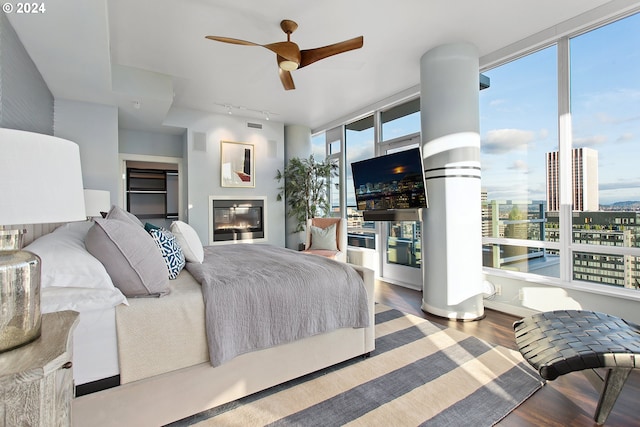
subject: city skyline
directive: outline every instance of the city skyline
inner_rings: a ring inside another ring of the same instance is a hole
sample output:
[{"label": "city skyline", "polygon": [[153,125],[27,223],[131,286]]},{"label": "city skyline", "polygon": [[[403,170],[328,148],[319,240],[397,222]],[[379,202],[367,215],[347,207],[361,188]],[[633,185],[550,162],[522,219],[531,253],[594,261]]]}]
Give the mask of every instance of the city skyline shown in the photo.
[{"label": "city skyline", "polygon": [[[571,108],[573,147],[593,148],[599,152],[599,181],[598,192],[601,205],[610,205],[615,202],[640,201],[640,174],[635,164],[640,155],[640,82],[636,77],[640,72],[640,55],[637,47],[640,40],[640,15],[636,15],[571,39]],[[480,92],[480,113],[482,184],[487,191],[489,199],[507,200],[545,200],[545,152],[558,151],[557,68],[557,47],[551,46],[483,73],[491,78],[491,87]]]},{"label": "city skyline", "polygon": [[[640,73],[640,14],[636,14],[609,25],[571,39],[571,107],[573,146],[597,149],[599,154],[599,200],[601,206],[612,206],[616,203],[640,202],[640,170],[637,166],[637,160],[640,156],[640,81],[637,77]],[[492,69],[482,72],[491,79],[491,86],[479,93],[482,187],[487,190],[489,199],[526,201],[546,200],[545,153],[558,150],[558,97],[557,47],[551,46]],[[360,132],[350,131],[347,137],[347,166],[351,161],[374,157],[374,133],[371,127]],[[382,134],[386,140],[420,131],[420,113],[415,113],[386,124]],[[355,206],[350,167],[347,167],[347,205]],[[324,150],[324,142],[319,150]]]}]

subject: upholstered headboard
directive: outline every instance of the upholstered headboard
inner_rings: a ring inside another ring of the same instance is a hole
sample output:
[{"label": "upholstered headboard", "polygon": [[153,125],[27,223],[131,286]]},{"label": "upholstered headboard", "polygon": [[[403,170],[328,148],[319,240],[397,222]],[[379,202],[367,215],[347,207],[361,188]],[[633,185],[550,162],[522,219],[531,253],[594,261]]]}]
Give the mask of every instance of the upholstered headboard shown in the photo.
[{"label": "upholstered headboard", "polygon": [[26,230],[26,233],[23,237],[23,247],[28,245],[36,239],[42,236],[50,233],[58,227],[64,223],[48,223],[46,224],[22,224],[7,226],[0,226],[0,229],[7,229],[11,230],[22,229]]}]

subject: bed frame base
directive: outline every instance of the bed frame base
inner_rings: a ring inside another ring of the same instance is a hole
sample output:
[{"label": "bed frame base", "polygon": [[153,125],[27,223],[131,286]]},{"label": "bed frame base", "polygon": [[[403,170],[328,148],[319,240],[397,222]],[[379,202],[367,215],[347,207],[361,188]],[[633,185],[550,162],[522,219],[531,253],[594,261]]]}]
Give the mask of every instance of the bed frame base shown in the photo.
[{"label": "bed frame base", "polygon": [[75,386],[75,396],[78,397],[88,394],[97,392],[118,386],[120,385],[120,378],[119,374],[114,376],[102,379],[79,385]]},{"label": "bed frame base", "polygon": [[74,426],[117,426],[130,425],[155,427],[173,422],[285,382],[334,365],[347,360],[368,355],[375,348],[374,275],[373,270],[353,265],[363,279],[368,298],[370,325],[366,328],[345,328],[282,345],[241,355],[215,368],[208,362],[124,384],[104,390],[75,398],[72,404],[72,420]]},{"label": "bed frame base", "polygon": [[366,329],[342,329],[326,334],[310,337],[297,342],[242,355],[216,368],[206,363],[141,380],[76,398],[72,406],[74,426],[120,426],[124,425],[151,426],[164,425],[251,394],[364,354],[372,350],[364,346]]}]

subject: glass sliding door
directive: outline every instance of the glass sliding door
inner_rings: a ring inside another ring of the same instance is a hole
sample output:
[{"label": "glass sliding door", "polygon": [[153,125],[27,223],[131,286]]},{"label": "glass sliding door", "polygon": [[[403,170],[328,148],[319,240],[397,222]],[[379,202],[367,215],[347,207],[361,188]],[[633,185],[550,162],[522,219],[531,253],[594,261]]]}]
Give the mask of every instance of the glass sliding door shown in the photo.
[{"label": "glass sliding door", "polygon": [[[381,223],[382,245],[382,250],[380,254],[382,258],[382,278],[387,281],[418,290],[422,290],[422,256],[421,243],[422,225],[420,221],[390,221]],[[394,140],[380,146],[384,151],[380,154],[389,154],[417,147],[419,143],[419,134],[411,137],[406,137]]]}]

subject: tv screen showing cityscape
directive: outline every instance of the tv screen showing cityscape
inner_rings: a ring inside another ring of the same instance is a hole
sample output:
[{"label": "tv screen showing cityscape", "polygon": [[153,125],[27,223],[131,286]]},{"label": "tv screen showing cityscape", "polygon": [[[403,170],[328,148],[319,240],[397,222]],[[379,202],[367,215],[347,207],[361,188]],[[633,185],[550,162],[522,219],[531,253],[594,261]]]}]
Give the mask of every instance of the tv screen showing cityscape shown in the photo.
[{"label": "tv screen showing cityscape", "polygon": [[404,209],[427,208],[427,202],[421,152],[419,148],[411,149],[369,159],[351,163],[357,209],[363,211],[398,209]]}]

